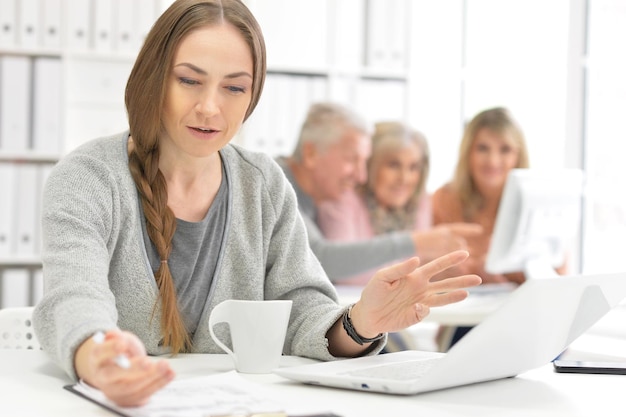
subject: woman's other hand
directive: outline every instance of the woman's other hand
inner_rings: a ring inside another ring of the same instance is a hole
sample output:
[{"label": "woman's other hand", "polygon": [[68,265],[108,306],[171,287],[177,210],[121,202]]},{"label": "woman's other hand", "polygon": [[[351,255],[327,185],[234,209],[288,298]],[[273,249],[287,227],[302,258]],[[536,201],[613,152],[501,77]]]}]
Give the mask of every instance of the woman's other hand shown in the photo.
[{"label": "woman's other hand", "polygon": [[[146,403],[153,394],[171,381],[175,375],[168,362],[162,360],[156,361],[149,358],[146,354],[145,348],[137,336],[129,332],[117,330],[112,330],[105,333],[103,340],[92,337],[88,338],[76,351],[75,360],[75,366],[78,377],[101,391],[111,400],[121,406],[138,406]],[[120,363],[119,357],[126,357],[125,363]]]}]

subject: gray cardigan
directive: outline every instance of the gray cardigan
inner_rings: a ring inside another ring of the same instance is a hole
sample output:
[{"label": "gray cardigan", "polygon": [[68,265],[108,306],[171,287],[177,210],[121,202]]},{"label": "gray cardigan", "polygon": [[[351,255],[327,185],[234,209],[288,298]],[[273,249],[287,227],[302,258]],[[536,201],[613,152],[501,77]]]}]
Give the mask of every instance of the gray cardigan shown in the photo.
[{"label": "gray cardigan", "polygon": [[[143,341],[149,354],[168,353],[160,344],[160,311],[152,317],[153,306],[158,298],[157,287],[146,255],[140,222],[138,195],[128,167],[127,145],[128,131],[114,136],[97,139],[82,145],[60,161],[49,176],[44,189],[42,215],[43,263],[45,294],[33,313],[34,328],[43,348],[69,375],[74,377],[73,356],[79,344],[96,331],[119,328],[133,332]],[[325,334],[343,312],[334,289],[308,244],[306,230],[298,211],[295,194],[277,164],[264,154],[250,152],[233,145],[228,145],[220,151],[230,183],[229,189],[227,223],[215,274],[193,343],[193,352],[224,353],[211,339],[208,328],[208,316],[214,306],[225,299],[292,299],[293,305],[284,350],[285,354],[332,360]],[[215,326],[222,340],[228,340],[226,328]],[[380,343],[371,354],[377,353],[384,344]]]}]

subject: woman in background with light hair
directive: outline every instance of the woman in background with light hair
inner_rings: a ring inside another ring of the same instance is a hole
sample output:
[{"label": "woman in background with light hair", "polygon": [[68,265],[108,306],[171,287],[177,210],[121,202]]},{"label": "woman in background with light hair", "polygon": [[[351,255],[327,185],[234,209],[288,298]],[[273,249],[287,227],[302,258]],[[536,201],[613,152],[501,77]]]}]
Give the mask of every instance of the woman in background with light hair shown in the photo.
[{"label": "woman in background with light hair", "polygon": [[525,279],[522,272],[506,274],[489,274],[484,270],[485,261],[501,197],[508,174],[513,168],[529,168],[529,156],[523,132],[508,110],[502,107],[496,107],[479,112],[467,126],[460,145],[458,160],[452,181],[439,188],[432,196],[433,214],[433,223],[437,225],[458,222],[474,222],[483,226],[483,235],[467,238],[470,258],[460,266],[458,271],[445,271],[445,275],[459,272],[479,274],[484,282],[509,282],[522,283]]},{"label": "woman in background with light hair", "polygon": [[425,136],[421,133],[396,122],[381,122],[376,125],[376,130],[373,140],[373,152],[368,164],[368,185],[361,190],[371,219],[371,228],[374,235],[400,230],[423,230],[431,227],[431,212],[430,201],[425,189],[430,166],[429,148]]},{"label": "woman in background with light hair", "polygon": [[[485,263],[500,201],[509,172],[514,168],[529,168],[529,156],[524,135],[522,130],[507,108],[495,107],[480,112],[467,124],[460,146],[457,165],[452,181],[439,188],[432,196],[433,216],[433,224],[438,225],[461,221],[474,222],[483,226],[484,234],[467,238],[470,256],[464,263],[444,272],[435,278],[440,278],[467,273],[476,274],[482,278],[483,283],[510,283],[521,284],[526,280],[523,271],[501,274],[490,274],[485,269]],[[472,327],[441,326],[437,338],[439,350],[446,351],[465,335]],[[555,271],[561,275],[567,273],[567,262]]]}]

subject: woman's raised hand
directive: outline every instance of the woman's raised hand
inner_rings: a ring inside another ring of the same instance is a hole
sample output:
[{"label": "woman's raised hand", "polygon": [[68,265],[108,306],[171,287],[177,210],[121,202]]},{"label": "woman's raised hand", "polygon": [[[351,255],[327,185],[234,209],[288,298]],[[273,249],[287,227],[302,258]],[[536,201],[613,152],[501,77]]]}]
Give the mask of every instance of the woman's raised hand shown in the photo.
[{"label": "woman's raised hand", "polygon": [[362,292],[360,300],[354,305],[351,315],[353,324],[359,335],[367,338],[372,337],[380,333],[397,331],[418,323],[428,315],[431,307],[437,307],[460,301],[466,298],[468,294],[465,288],[481,284],[481,278],[476,275],[465,275],[430,281],[432,277],[447,269],[458,265],[467,259],[468,251],[458,250],[440,257],[420,266],[420,260],[416,257],[383,269],[379,270],[369,282]]}]

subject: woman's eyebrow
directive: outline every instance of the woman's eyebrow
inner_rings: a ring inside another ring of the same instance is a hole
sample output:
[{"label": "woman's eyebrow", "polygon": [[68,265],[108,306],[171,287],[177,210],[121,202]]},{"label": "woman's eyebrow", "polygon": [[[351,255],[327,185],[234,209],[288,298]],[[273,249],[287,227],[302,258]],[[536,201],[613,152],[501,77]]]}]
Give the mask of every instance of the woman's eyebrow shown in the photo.
[{"label": "woman's eyebrow", "polygon": [[[208,75],[208,73],[204,70],[191,63],[183,62],[185,63],[180,63],[176,65],[175,64],[175,68],[180,66],[184,66],[201,75]],[[251,74],[249,72],[245,71],[240,71],[238,72],[237,72],[226,75],[226,78],[236,78],[244,76],[252,79],[253,78]]]},{"label": "woman's eyebrow", "polygon": [[227,75],[226,78],[236,78],[244,76],[246,77],[253,78],[251,74],[245,71],[239,71],[241,72],[237,72],[230,74]]},{"label": "woman's eyebrow", "polygon": [[180,63],[176,65],[175,64],[175,68],[181,66],[187,67],[194,71],[195,72],[202,75],[208,75],[206,71],[190,63],[185,63]]}]

